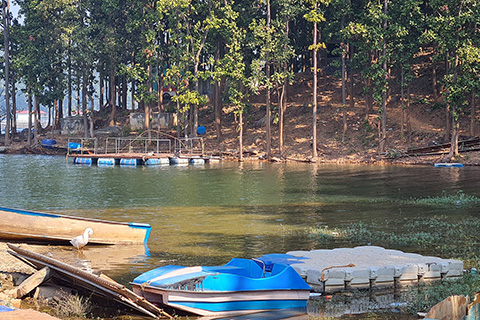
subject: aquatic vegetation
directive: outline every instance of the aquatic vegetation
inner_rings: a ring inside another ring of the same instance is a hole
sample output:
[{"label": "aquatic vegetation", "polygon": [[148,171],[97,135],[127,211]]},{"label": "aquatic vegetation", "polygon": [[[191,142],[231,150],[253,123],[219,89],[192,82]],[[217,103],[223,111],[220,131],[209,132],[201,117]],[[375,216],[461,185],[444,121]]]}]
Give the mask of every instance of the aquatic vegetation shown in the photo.
[{"label": "aquatic vegetation", "polygon": [[447,195],[445,191],[443,191],[442,196],[437,197],[417,198],[412,199],[407,202],[415,204],[431,205],[464,206],[468,205],[469,206],[480,204],[480,198],[470,195],[465,194],[461,189],[456,194],[452,195]]},{"label": "aquatic vegetation", "polygon": [[319,243],[332,246],[342,243],[349,243],[353,245],[375,245],[403,250],[407,250],[432,254],[446,258],[458,259],[463,261],[466,268],[479,267],[480,263],[480,240],[477,235],[480,228],[480,218],[471,217],[453,221],[445,215],[413,219],[407,218],[394,221],[370,222],[355,222],[343,227],[330,228],[326,226],[318,228],[310,228],[308,232],[309,236]]}]

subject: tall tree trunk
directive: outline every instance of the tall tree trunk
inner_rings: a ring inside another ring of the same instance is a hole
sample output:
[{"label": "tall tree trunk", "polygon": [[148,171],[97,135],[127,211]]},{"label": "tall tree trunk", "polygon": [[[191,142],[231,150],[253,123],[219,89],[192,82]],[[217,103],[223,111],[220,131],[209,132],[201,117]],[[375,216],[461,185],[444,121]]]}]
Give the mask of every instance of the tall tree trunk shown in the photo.
[{"label": "tall tree trunk", "polygon": [[[147,131],[148,139],[150,142],[151,138],[150,124],[151,108],[151,103],[152,102],[148,101],[145,104],[144,112],[145,122],[145,128]],[[148,72],[148,83],[147,83],[149,95],[151,96],[153,90],[152,85],[152,66],[149,64],[147,68]]]},{"label": "tall tree trunk", "polygon": [[[164,111],[163,102],[162,92],[163,86],[163,76],[161,75],[159,63],[157,61],[156,67],[155,74],[157,85],[157,107],[159,112],[163,112]],[[160,129],[160,125],[158,125],[158,129]]]},{"label": "tall tree trunk", "polygon": [[[456,101],[452,103],[451,108],[452,129],[451,144],[450,153],[449,151],[448,158],[449,160],[453,158],[458,156],[458,147],[459,125],[459,121],[460,119],[455,116],[457,113],[457,106]],[[459,56],[457,51],[455,51],[455,62],[453,72],[454,70],[453,79],[454,85],[457,85],[458,79],[459,60]],[[458,34],[457,39],[458,41]]]},{"label": "tall tree trunk", "polygon": [[[347,117],[346,112],[347,114],[346,97],[346,66],[345,57],[346,53],[345,49],[345,43],[342,35],[342,37],[341,44],[340,44],[342,52],[341,61],[341,66],[342,94],[342,100],[343,116],[343,120],[342,143],[346,142],[345,141],[345,139],[347,128]],[[341,22],[341,28],[343,31],[345,20],[345,19],[344,15],[342,15]]]},{"label": "tall tree trunk", "polygon": [[27,145],[30,146],[32,145],[32,133],[31,135],[32,129],[32,112],[33,108],[32,103],[32,90],[30,86],[28,89],[28,102],[27,100],[28,108],[28,130]]},{"label": "tall tree trunk", "polygon": [[[199,82],[198,75],[200,59],[200,55],[202,51],[208,36],[209,30],[207,29],[204,34],[204,36],[196,53],[195,57],[194,66],[195,90],[199,95],[200,93],[199,86]],[[199,105],[194,104],[196,105],[192,105],[193,110],[193,117],[192,136],[195,137],[197,136],[198,118],[198,111]],[[192,46],[192,51],[193,49],[193,44]]]},{"label": "tall tree trunk", "polygon": [[82,70],[82,112],[84,127],[84,137],[87,138],[89,137],[88,123],[87,112],[87,76],[86,67],[84,63]]},{"label": "tall tree trunk", "polygon": [[284,131],[284,123],[285,103],[285,94],[286,88],[285,79],[282,85],[278,99],[279,113],[279,152],[281,157],[283,157],[283,153],[284,135],[283,137]]},{"label": "tall tree trunk", "polygon": [[15,74],[14,72],[12,79],[12,97],[11,95],[12,103],[12,127],[12,134],[16,134],[17,130],[17,126],[16,107],[16,83]]},{"label": "tall tree trunk", "polygon": [[125,110],[127,110],[127,93],[128,95],[127,80],[125,74],[122,78],[122,108]]},{"label": "tall tree trunk", "polygon": [[[266,92],[266,156],[269,160],[271,156],[271,113],[270,109],[271,97],[271,91],[269,85],[267,85]],[[267,31],[270,35],[271,11],[270,4],[270,0],[267,0]],[[270,57],[268,57],[268,61],[266,61],[266,77],[268,82],[270,82]]]},{"label": "tall tree trunk", "polygon": [[407,87],[407,112],[406,116],[407,118],[406,122],[407,122],[406,126],[408,137],[407,141],[408,141],[409,145],[411,143],[412,133],[412,128],[410,119],[411,117],[411,110],[410,106],[411,102],[411,92],[410,87],[411,89],[410,83]]},{"label": "tall tree trunk", "polygon": [[77,94],[76,98],[77,102],[77,115],[80,115],[81,113],[81,79],[80,74],[79,76],[77,71],[77,90],[76,94]]},{"label": "tall tree trunk", "polygon": [[[221,99],[221,80],[216,80],[214,87],[214,103],[215,121],[215,125],[217,140],[220,144],[223,138],[222,136],[221,123],[221,114],[223,106]],[[216,65],[218,65],[220,58],[221,38],[217,36],[217,44],[215,52],[215,57],[214,57]]]},{"label": "tall tree trunk", "polygon": [[[135,109],[135,87],[136,83],[134,78],[132,76],[131,85],[131,110],[134,111]],[[135,66],[135,50],[133,50],[131,56],[132,61],[131,64],[132,68],[136,67]]]},{"label": "tall tree trunk", "polygon": [[432,61],[432,90],[434,101],[437,101],[438,99],[437,80],[437,69],[436,62],[434,61]]},{"label": "tall tree trunk", "polygon": [[40,113],[40,105],[36,95],[34,97],[34,144],[36,145],[38,142],[38,138],[41,130]]},{"label": "tall tree trunk", "polygon": [[365,113],[365,118],[366,120],[371,112],[372,112],[373,108],[373,99],[372,86],[372,82],[371,78],[367,78],[365,81],[365,85],[367,86],[367,91],[365,99],[366,100]]},{"label": "tall tree trunk", "polygon": [[475,132],[476,112],[477,112],[476,107],[475,95],[475,91],[472,91],[471,96],[471,106],[470,125],[470,136],[475,136]]},{"label": "tall tree trunk", "polygon": [[68,115],[69,117],[72,116],[72,69],[70,55],[69,56],[67,59],[67,100],[68,98],[67,105],[68,103],[67,108]]},{"label": "tall tree trunk", "polygon": [[[388,77],[385,81],[385,85],[384,92],[382,96],[382,109],[381,130],[382,132],[380,141],[379,148],[380,153],[384,153],[386,149],[387,137],[386,123],[387,121],[387,97],[388,81]],[[383,62],[383,70],[385,75],[387,76],[389,72],[387,66],[386,43],[386,36],[387,24],[387,20],[385,17],[383,27],[384,34],[383,37],[383,53],[382,53],[384,61]],[[386,18],[388,11],[388,0],[384,0],[384,14]]]},{"label": "tall tree trunk", "polygon": [[[451,125],[450,127],[451,121],[451,117],[450,119],[451,113],[451,107],[449,102],[447,100],[446,107],[446,111],[445,118],[446,122],[444,135],[444,139],[448,141],[451,137],[450,135],[451,131]],[[445,65],[445,74],[447,74],[451,71],[449,71],[450,68],[448,60],[448,53],[446,58]]]},{"label": "tall tree trunk", "polygon": [[110,85],[109,83],[110,98],[109,102],[111,109],[110,119],[109,123],[110,127],[115,125],[116,108],[116,104],[115,75],[115,70],[112,68],[110,72]]},{"label": "tall tree trunk", "polygon": [[[350,107],[352,110],[355,106],[354,93],[354,77],[352,65],[350,63],[350,71],[348,75],[349,77],[349,85],[350,103]],[[351,62],[353,58],[354,48],[352,44],[348,44],[349,60]]]},{"label": "tall tree trunk", "polygon": [[401,88],[400,86],[401,91],[401,95],[400,99],[401,105],[401,135],[402,141],[405,137],[404,133],[405,123],[405,96],[404,92],[405,78],[405,73],[402,65],[401,67]]},{"label": "tall tree trunk", "polygon": [[89,95],[88,98],[89,96],[91,106],[90,110],[90,114],[88,118],[89,122],[89,134],[92,139],[94,136],[94,108],[95,110],[93,95]]},{"label": "tall tree trunk", "polygon": [[9,28],[10,24],[9,19],[10,12],[9,11],[9,0],[3,0],[3,19],[4,51],[4,67],[5,75],[4,73],[5,81],[5,98],[6,116],[5,139],[5,145],[7,146],[11,144],[11,112],[10,107],[9,86]]},{"label": "tall tree trunk", "polygon": [[62,120],[64,116],[63,109],[63,99],[60,99],[58,102],[58,118],[59,120],[57,124],[57,129],[61,129],[61,118]]},{"label": "tall tree trunk", "polygon": [[103,71],[100,71],[99,76],[99,110],[102,110],[104,106],[104,96],[105,92],[104,77]]},{"label": "tall tree trunk", "polygon": [[54,102],[54,122],[52,128],[52,132],[53,130],[54,129],[58,129],[60,121],[59,114],[59,104],[57,99],[55,99]]},{"label": "tall tree trunk", "polygon": [[[313,112],[312,116],[313,120],[312,127],[312,150],[313,160],[315,161],[318,156],[317,149],[317,88],[318,84],[317,73],[318,68],[317,63],[318,63],[317,58],[317,46],[318,38],[317,40],[318,34],[317,28],[317,24],[315,21],[313,29],[313,53],[312,51],[313,57]],[[317,8],[317,3],[315,3],[315,11]]]},{"label": "tall tree trunk", "polygon": [[46,129],[50,127],[52,122],[51,120],[52,118],[52,107],[50,104],[48,107],[48,122],[46,128]]},{"label": "tall tree trunk", "polygon": [[[284,145],[284,120],[286,107],[287,95],[287,90],[288,80],[289,79],[285,78],[282,85],[281,94],[279,98],[279,148],[280,156],[283,157],[284,153],[283,147]],[[285,20],[285,32],[287,39],[289,35],[289,20]],[[288,64],[286,61],[283,66],[285,73],[288,73]]]},{"label": "tall tree trunk", "polygon": [[117,81],[116,94],[117,100],[116,104],[119,109],[121,110],[123,106],[122,97],[121,79],[121,78],[119,75],[117,78],[118,83]]},{"label": "tall tree trunk", "polygon": [[135,81],[136,80],[132,79],[131,84],[131,110],[134,111],[135,109]]},{"label": "tall tree trunk", "polygon": [[239,114],[239,161],[243,162],[243,112],[244,110],[243,107]]}]

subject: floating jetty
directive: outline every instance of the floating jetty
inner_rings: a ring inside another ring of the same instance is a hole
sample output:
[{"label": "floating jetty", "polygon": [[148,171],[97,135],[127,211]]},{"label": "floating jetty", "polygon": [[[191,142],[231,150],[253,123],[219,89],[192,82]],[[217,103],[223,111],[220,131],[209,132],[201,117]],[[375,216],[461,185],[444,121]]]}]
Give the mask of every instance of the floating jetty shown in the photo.
[{"label": "floating jetty", "polygon": [[173,154],[150,155],[141,153],[136,154],[134,153],[127,153],[123,154],[73,154],[67,155],[67,159],[72,159],[74,164],[96,165],[101,166],[113,166],[117,165],[124,166],[139,166],[144,165],[148,166],[155,165],[186,165],[190,164],[195,165],[201,165],[207,163],[217,162],[221,161],[221,157],[211,157],[207,156],[203,157],[196,155],[187,155],[177,156]]},{"label": "floating jetty", "polygon": [[463,261],[447,259],[387,249],[376,246],[361,246],[353,248],[341,248],[329,250],[293,251],[283,254],[269,254],[258,258],[267,264],[278,262],[291,265],[316,292],[329,293],[352,289],[385,289],[451,278],[461,277],[463,273]]},{"label": "floating jetty", "polygon": [[196,137],[192,138],[176,138],[173,142],[169,139],[126,138],[118,137],[114,137],[105,139],[105,147],[100,148],[97,138],[73,138],[68,140],[67,147],[67,160],[72,159],[73,163],[77,164],[107,166],[121,166],[134,167],[144,165],[148,166],[157,165],[202,165],[206,163],[218,162],[221,161],[221,157],[208,155],[204,147],[203,138]]}]

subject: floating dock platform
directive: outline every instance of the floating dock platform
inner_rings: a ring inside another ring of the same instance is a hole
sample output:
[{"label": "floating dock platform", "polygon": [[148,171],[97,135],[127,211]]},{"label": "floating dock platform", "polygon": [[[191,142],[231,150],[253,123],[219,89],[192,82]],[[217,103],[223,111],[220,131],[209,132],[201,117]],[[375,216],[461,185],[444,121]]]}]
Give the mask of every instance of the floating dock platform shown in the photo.
[{"label": "floating dock platform", "polygon": [[117,165],[124,166],[138,166],[145,165],[149,166],[154,165],[186,165],[190,164],[195,165],[201,165],[207,163],[217,162],[221,161],[221,157],[203,157],[196,155],[189,155],[187,154],[179,156],[172,154],[153,154],[155,155],[140,153],[123,153],[113,154],[107,153],[109,154],[71,154],[67,155],[67,159],[73,159],[74,164],[96,165],[101,166],[113,166]]},{"label": "floating dock platform", "polygon": [[463,261],[447,259],[387,249],[376,246],[361,246],[353,248],[341,248],[329,250],[293,251],[286,254],[269,254],[259,258],[267,264],[272,263],[285,263],[291,265],[314,290],[323,293],[330,293],[353,289],[383,289],[414,285],[419,283],[461,277],[463,273]]}]

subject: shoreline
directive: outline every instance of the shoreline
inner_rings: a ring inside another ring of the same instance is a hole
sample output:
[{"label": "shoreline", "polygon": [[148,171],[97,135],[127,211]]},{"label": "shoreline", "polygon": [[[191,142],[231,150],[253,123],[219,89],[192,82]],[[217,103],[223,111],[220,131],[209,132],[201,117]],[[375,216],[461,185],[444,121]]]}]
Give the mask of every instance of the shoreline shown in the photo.
[{"label": "shoreline", "polygon": [[[373,150],[369,150],[364,152],[358,152],[353,155],[346,155],[341,152],[329,155],[320,153],[317,159],[313,159],[308,153],[302,153],[300,149],[298,153],[288,156],[282,158],[277,155],[273,155],[270,159],[266,159],[264,154],[256,151],[254,157],[250,151],[243,151],[249,156],[244,156],[242,162],[253,162],[257,161],[261,162],[265,161],[270,162],[285,163],[294,162],[315,164],[316,163],[324,164],[353,165],[383,165],[426,166],[431,166],[437,163],[460,163],[464,166],[480,166],[480,151],[476,151],[461,153],[458,158],[453,161],[445,161],[445,154],[439,155],[426,155],[393,157],[390,158],[380,155]],[[25,155],[60,155],[67,156],[66,148],[45,148],[40,145],[26,146],[26,144],[17,142],[9,147],[0,147],[0,153],[6,154]],[[212,153],[219,156],[225,161],[241,161],[231,152],[212,151]],[[63,137],[58,139],[62,141]]]}]

